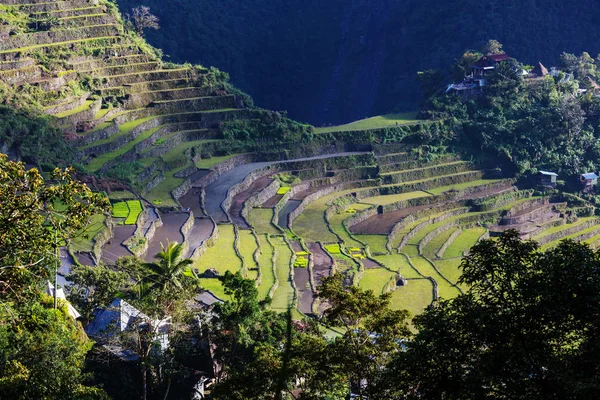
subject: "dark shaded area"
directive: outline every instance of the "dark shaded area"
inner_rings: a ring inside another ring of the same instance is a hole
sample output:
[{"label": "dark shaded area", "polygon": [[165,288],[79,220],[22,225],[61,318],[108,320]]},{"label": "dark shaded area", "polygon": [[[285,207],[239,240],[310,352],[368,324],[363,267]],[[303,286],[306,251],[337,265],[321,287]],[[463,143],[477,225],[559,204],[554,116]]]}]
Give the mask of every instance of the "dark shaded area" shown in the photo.
[{"label": "dark shaded area", "polygon": [[541,1],[453,0],[348,1],[252,0],[241,2],[233,0],[176,0],[166,3],[159,0],[124,0],[119,2],[123,11],[140,4],[148,5],[161,19],[161,30],[147,32],[149,40],[179,62],[187,61],[216,66],[230,73],[235,84],[252,95],[259,106],[279,110],[288,110],[291,117],[318,125],[344,122],[397,109],[414,109],[421,96],[414,76],[418,70],[447,67],[467,48],[480,49],[488,39],[494,38],[503,43],[507,52],[522,61],[532,65],[541,60],[546,66],[556,64],[561,52],[579,53],[587,49],[594,57],[600,50],[600,44],[593,40],[600,32],[597,22],[600,12],[600,6],[593,0],[566,2],[558,0]]}]

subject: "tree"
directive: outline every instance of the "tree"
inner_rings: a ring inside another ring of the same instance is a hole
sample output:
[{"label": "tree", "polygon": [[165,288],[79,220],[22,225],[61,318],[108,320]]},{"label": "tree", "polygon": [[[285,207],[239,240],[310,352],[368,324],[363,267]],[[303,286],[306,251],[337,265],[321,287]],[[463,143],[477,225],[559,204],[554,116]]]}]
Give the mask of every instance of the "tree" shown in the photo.
[{"label": "tree", "polygon": [[107,211],[108,201],[103,195],[94,193],[86,186],[73,178],[73,169],[60,170],[56,168],[51,174],[52,182],[46,182],[37,169],[26,170],[23,163],[8,161],[7,156],[0,153],[0,196],[2,203],[0,210],[0,298],[10,299],[21,298],[28,294],[37,292],[37,285],[49,276],[58,261],[55,257],[56,245],[68,241],[84,229],[92,215]]},{"label": "tree", "polygon": [[487,55],[500,54],[504,53],[503,46],[501,43],[496,40],[492,39],[487,42],[484,46],[482,50],[482,53],[487,56]]},{"label": "tree", "polygon": [[129,278],[127,274],[104,265],[93,266],[77,265],[72,267],[69,276],[69,283],[67,288],[69,300],[84,317],[89,319],[92,313],[95,309],[107,306],[116,297],[118,293],[124,289]]},{"label": "tree", "polygon": [[444,76],[443,71],[430,69],[428,70],[418,72],[417,76],[417,80],[420,82],[425,98],[428,98],[436,92],[441,89],[444,80]]},{"label": "tree", "polygon": [[183,290],[184,286],[183,277],[184,279],[184,273],[189,266],[193,264],[193,260],[189,259],[181,259],[182,253],[184,249],[182,244],[175,242],[168,242],[166,248],[162,245],[162,251],[154,256],[159,262],[151,263],[146,263],[142,265],[148,269],[150,273],[143,280],[148,283],[151,290],[157,290],[162,294],[172,291],[178,291]]},{"label": "tree", "polygon": [[475,246],[461,264],[463,272],[460,282],[470,287],[470,291],[453,300],[443,301],[429,308],[414,320],[418,332],[405,353],[400,354],[394,369],[398,382],[404,382],[404,387],[398,386],[398,393],[413,393],[415,398],[448,399],[482,398],[503,399],[583,399],[596,397],[600,384],[596,368],[600,345],[599,337],[600,327],[600,253],[591,250],[587,244],[564,241],[554,249],[542,253],[535,242],[521,240],[517,231],[508,231],[497,240],[483,240]]},{"label": "tree", "polygon": [[139,6],[132,9],[132,13],[133,23],[136,29],[137,33],[142,37],[145,29],[153,29],[157,30],[160,28],[159,23],[159,18],[156,16],[150,13],[150,8],[146,6]]},{"label": "tree", "polygon": [[352,385],[353,391],[360,398],[379,398],[386,385],[384,372],[387,365],[402,349],[402,341],[410,336],[408,325],[409,312],[405,310],[390,310],[390,293],[375,296],[371,290],[363,290],[356,286],[344,287],[342,275],[324,278],[318,289],[318,296],[329,306],[324,313],[323,319],[327,324],[345,329],[344,334],[328,346],[331,353],[330,369],[343,374]]}]

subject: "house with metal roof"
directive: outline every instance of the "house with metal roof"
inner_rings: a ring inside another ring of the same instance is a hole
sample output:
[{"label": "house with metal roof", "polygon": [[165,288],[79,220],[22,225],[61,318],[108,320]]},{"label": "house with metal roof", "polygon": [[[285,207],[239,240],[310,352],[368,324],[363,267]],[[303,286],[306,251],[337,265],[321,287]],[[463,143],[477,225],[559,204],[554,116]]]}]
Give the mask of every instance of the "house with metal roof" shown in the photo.
[{"label": "house with metal roof", "polygon": [[585,173],[580,175],[580,182],[586,187],[590,187],[595,186],[598,182],[598,180],[599,176],[595,173],[591,172],[589,173]]},{"label": "house with metal roof", "polygon": [[539,183],[546,186],[551,186],[555,188],[558,175],[556,173],[548,171],[544,171],[540,170],[538,173],[538,177]]}]

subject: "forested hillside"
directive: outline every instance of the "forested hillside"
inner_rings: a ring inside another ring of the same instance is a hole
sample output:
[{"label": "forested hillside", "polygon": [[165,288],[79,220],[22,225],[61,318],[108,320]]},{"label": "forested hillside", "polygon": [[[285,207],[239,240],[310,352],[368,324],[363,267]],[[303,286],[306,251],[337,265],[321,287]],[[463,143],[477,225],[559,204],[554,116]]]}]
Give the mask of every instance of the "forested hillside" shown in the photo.
[{"label": "forested hillside", "polygon": [[287,109],[292,117],[315,124],[340,123],[390,111],[394,108],[414,109],[421,96],[414,77],[418,70],[445,67],[467,48],[480,48],[487,39],[494,38],[505,44],[506,52],[529,65],[541,61],[546,65],[556,63],[562,51],[577,53],[585,50],[595,56],[600,46],[593,38],[598,37],[600,10],[594,0],[570,1],[471,0],[384,0],[380,1],[358,0],[347,1],[251,0],[241,2],[233,0],[176,0],[165,2],[158,0],[125,0],[120,2],[123,10],[142,4],[150,6],[161,19],[161,30],[149,33],[151,43],[161,48],[176,61],[200,62],[205,65],[214,65],[229,72],[234,83],[250,93],[260,106],[273,109]]}]

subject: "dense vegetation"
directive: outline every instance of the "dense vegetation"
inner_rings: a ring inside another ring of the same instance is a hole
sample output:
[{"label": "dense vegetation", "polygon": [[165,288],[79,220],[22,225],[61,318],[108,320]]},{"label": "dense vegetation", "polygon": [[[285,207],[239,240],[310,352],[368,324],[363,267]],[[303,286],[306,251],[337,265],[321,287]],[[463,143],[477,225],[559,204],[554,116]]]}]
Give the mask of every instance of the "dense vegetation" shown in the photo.
[{"label": "dense vegetation", "polygon": [[261,107],[288,110],[293,118],[319,125],[327,123],[341,123],[387,112],[395,107],[414,109],[420,97],[415,78],[416,71],[449,65],[465,48],[479,49],[489,37],[496,38],[505,44],[508,53],[528,64],[540,62],[551,65],[559,63],[558,55],[563,51],[599,53],[600,47],[591,38],[598,36],[598,8],[593,0],[578,2],[576,7],[558,0],[544,2],[500,1],[495,0],[469,1],[410,0],[373,2],[366,0],[348,2],[339,0],[323,2],[253,0],[244,2],[205,0],[199,1],[177,0],[166,3],[156,0],[124,0],[119,3],[124,10],[141,4],[148,5],[161,19],[161,30],[149,33],[150,42],[162,48],[177,61],[200,62],[207,65],[214,65],[231,73],[234,82],[253,96]]},{"label": "dense vegetation", "polygon": [[597,94],[597,81],[600,76],[596,69],[600,61],[583,52],[580,56],[564,53],[560,57],[561,72],[554,76],[526,78],[520,72],[531,67],[524,66],[515,60],[503,63],[487,76],[487,85],[480,95],[464,97],[453,94],[446,94],[442,85],[444,75],[464,76],[465,72],[470,73],[470,65],[483,54],[471,51],[465,53],[445,74],[441,71],[430,70],[420,73],[419,77],[426,93],[433,93],[426,103],[421,115],[427,118],[451,120],[453,125],[446,139],[458,143],[472,153],[483,151],[495,158],[497,166],[512,165],[517,173],[535,172],[540,169],[555,170],[565,178],[590,171],[597,171],[600,167],[598,160],[600,156],[600,99]]}]

